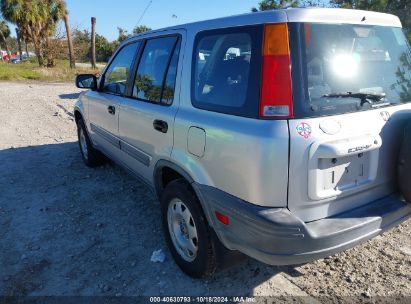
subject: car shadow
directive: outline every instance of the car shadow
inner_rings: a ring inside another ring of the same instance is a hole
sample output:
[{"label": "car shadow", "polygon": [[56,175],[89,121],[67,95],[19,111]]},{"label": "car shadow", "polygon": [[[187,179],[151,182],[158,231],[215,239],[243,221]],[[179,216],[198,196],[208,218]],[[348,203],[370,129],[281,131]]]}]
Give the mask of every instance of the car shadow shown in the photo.
[{"label": "car shadow", "polygon": [[[0,280],[0,295],[36,296],[63,295],[120,295],[125,296],[148,295],[203,296],[207,295],[224,296],[250,296],[254,294],[281,295],[285,289],[291,288],[280,274],[284,272],[292,276],[302,275],[292,267],[282,267],[268,266],[248,258],[239,264],[218,273],[210,279],[198,280],[192,279],[181,272],[174,262],[165,244],[161,228],[159,203],[151,191],[143,184],[112,163],[93,169],[88,168],[82,162],[76,141],[65,143],[23,147],[0,150],[0,187],[2,191],[0,199],[0,268],[4,280]],[[165,254],[165,260],[162,264],[149,261],[153,252],[161,249]],[[265,288],[260,287],[268,281]]]},{"label": "car shadow", "polygon": [[72,93],[64,94],[60,94],[59,97],[61,99],[78,99],[81,93],[82,92],[77,92],[79,93]]}]

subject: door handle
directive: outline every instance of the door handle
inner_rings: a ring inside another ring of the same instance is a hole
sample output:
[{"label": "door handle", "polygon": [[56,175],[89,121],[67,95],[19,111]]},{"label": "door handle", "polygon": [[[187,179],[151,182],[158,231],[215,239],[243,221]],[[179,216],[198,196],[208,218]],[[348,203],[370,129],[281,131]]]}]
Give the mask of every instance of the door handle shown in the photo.
[{"label": "door handle", "polygon": [[168,125],[167,122],[166,122],[162,120],[154,120],[153,125],[154,129],[158,131],[163,133],[167,133],[168,129]]},{"label": "door handle", "polygon": [[113,106],[108,106],[108,108],[107,109],[109,114],[114,115],[115,115],[115,107]]}]

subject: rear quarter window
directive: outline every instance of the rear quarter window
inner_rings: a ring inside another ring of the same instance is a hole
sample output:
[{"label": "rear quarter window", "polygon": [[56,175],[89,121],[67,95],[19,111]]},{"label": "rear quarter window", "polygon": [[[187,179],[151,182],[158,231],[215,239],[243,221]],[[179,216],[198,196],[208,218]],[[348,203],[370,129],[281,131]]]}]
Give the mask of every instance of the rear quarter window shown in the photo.
[{"label": "rear quarter window", "polygon": [[192,75],[191,95],[192,103],[196,108],[239,116],[252,117],[258,117],[258,103],[260,90],[261,64],[262,26],[248,26],[233,28],[205,31],[197,34],[194,45]]}]

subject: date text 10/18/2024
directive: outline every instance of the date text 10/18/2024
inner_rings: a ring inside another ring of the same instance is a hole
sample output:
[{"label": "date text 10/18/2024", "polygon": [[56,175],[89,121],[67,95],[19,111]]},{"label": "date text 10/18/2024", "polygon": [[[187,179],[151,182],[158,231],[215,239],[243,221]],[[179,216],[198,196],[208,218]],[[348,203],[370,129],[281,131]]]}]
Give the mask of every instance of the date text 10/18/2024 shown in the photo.
[{"label": "date text 10/18/2024", "polygon": [[253,303],[257,300],[253,297],[241,297],[243,296],[225,297],[199,296],[193,297],[186,297],[150,297],[150,303]]}]

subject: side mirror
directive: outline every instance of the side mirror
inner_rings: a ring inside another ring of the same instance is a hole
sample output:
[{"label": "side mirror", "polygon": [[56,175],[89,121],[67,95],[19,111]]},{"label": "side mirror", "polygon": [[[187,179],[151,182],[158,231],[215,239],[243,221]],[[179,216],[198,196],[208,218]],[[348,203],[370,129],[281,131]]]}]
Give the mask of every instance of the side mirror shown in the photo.
[{"label": "side mirror", "polygon": [[76,82],[75,80],[76,85],[78,88],[96,90],[97,88],[97,78],[95,75],[91,74],[80,74],[76,76]]}]

